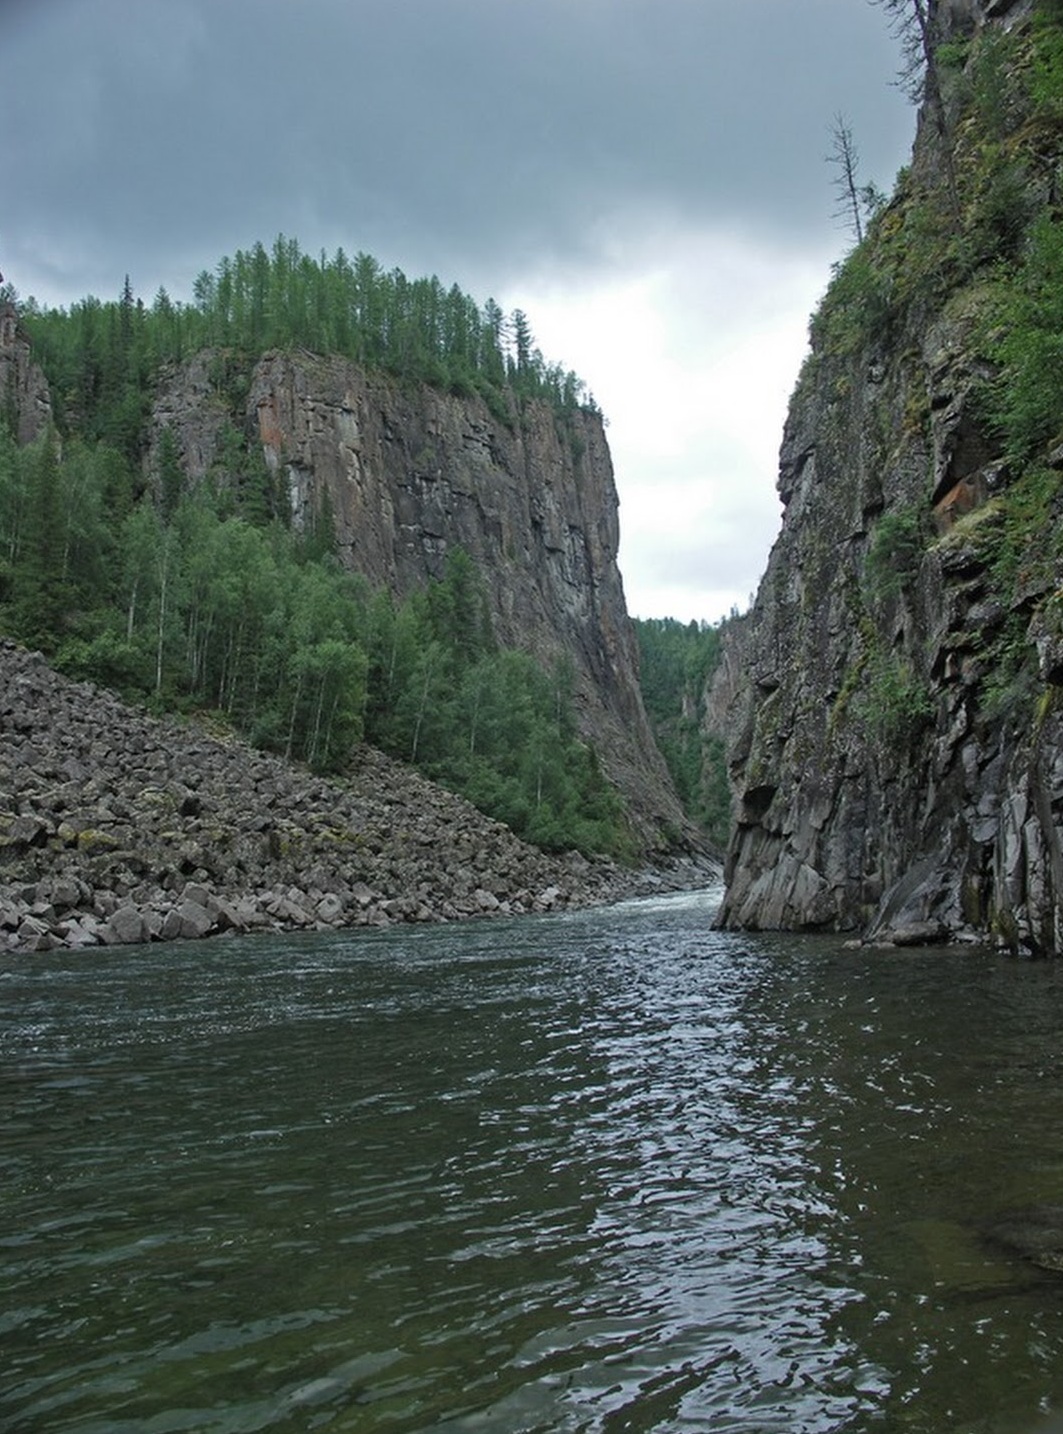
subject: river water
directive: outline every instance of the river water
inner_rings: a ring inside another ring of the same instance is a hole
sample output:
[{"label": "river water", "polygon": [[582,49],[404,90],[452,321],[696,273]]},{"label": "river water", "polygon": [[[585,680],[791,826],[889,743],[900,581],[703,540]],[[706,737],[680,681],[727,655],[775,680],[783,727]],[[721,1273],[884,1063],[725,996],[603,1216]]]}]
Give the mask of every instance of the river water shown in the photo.
[{"label": "river water", "polygon": [[1063,1401],[1063,1281],[986,1242],[982,1228],[998,1211],[1029,1202],[1063,1202],[1063,964],[1015,962],[983,951],[847,952],[837,940],[719,934],[710,926],[717,894],[700,893],[563,916],[369,933],[252,939],[20,958],[0,970],[0,1430],[94,1434],[275,1431],[741,1431],[746,1434],[1026,1432]]}]

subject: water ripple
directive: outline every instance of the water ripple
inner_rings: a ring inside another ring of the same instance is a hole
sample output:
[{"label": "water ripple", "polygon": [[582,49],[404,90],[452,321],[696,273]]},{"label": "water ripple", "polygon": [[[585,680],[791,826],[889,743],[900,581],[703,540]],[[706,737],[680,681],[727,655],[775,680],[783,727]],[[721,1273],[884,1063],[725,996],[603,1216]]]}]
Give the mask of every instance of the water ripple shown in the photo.
[{"label": "water ripple", "polygon": [[716,934],[709,897],[683,897],[546,920],[42,957],[4,970],[0,982],[0,1166],[5,1190],[0,1245],[6,1373],[0,1382],[0,1425],[13,1432],[176,1431],[591,1431],[708,1430],[752,1434],[885,1434],[1022,1428],[1062,1393],[1063,1307],[1048,1276],[991,1259],[976,1239],[978,1213],[1024,1192],[1063,1201],[1063,1152],[1053,1155],[1062,1045],[1054,976],[964,956],[870,962],[831,944]]}]

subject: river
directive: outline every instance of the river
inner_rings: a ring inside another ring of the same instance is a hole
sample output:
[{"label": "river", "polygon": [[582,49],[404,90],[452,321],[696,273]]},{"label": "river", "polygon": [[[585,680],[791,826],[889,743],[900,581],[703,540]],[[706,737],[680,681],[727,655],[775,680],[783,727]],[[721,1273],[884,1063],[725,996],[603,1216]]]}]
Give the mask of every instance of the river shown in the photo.
[{"label": "river", "polygon": [[1015,1204],[1063,1201],[1063,964],[1017,962],[982,950],[846,951],[839,940],[714,932],[711,891],[558,916],[352,934],[243,939],[9,959],[0,971],[0,1419],[5,1434],[245,1434],[249,1431],[487,1431],[732,1431],[736,1434],[1020,1434],[1063,1403],[1063,1281],[986,1242],[985,1221]]}]

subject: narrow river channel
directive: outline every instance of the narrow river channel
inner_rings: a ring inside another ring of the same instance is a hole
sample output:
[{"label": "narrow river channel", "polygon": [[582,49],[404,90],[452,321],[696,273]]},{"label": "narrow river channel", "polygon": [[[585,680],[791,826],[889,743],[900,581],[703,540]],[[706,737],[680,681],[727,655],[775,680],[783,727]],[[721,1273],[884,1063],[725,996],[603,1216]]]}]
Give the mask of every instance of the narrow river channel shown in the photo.
[{"label": "narrow river channel", "polygon": [[979,950],[849,952],[835,939],[727,935],[711,929],[718,893],[699,893],[572,915],[355,934],[239,940],[9,959],[0,972],[0,1428],[7,1434],[246,1434],[250,1431],[487,1431],[733,1431],[745,1434],[1024,1434],[1063,1402],[1063,1279],[986,1240],[985,1225],[1011,1206],[1063,1203],[1063,963],[1021,963]]}]

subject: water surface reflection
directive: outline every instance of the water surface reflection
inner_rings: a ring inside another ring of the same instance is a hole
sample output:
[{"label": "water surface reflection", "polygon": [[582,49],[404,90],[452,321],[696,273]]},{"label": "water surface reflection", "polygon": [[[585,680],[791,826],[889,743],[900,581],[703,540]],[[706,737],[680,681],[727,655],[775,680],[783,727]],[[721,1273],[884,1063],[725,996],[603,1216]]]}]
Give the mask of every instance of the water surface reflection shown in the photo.
[{"label": "water surface reflection", "polygon": [[712,896],[701,894],[552,919],[35,958],[0,971],[0,1177],[3,1181],[0,1425],[13,1431],[310,1430],[617,1431],[1021,1431],[1063,1397],[1063,1283],[986,1244],[978,1231],[990,1213],[1029,1200],[1062,1202],[1060,972],[971,952],[853,953],[830,941],[735,936],[711,930]]}]

